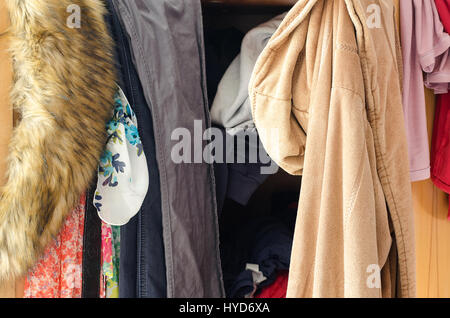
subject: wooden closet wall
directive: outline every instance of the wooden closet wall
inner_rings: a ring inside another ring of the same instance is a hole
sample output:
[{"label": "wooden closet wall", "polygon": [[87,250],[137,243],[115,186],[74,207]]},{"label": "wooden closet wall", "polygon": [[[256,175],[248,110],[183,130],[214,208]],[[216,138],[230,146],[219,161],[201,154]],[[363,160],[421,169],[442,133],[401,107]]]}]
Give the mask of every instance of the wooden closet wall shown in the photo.
[{"label": "wooden closet wall", "polygon": [[[436,187],[431,180],[421,181],[412,184],[416,230],[417,277],[418,297],[445,298],[450,298],[450,220],[447,219],[448,209],[448,195],[443,192]],[[433,93],[427,89],[426,94],[428,122],[429,132],[431,136],[434,113],[435,99]]]},{"label": "wooden closet wall", "polygon": [[[417,283],[418,297],[450,297],[450,222],[447,218],[448,202],[447,195],[435,187],[430,179],[412,184],[416,227],[417,271]],[[7,144],[12,131],[13,116],[8,99],[8,93],[11,82],[11,76],[10,59],[6,52],[7,44],[7,38],[3,35],[0,39],[0,96],[1,100],[0,107],[1,114],[0,119],[0,185],[3,181],[3,172],[5,171],[4,160],[7,154]],[[240,5],[264,5],[268,6],[293,5],[297,0],[201,0],[210,3]],[[23,297],[23,282],[11,282],[0,286],[0,297]],[[431,139],[435,101],[432,93],[427,90],[427,109],[429,133]],[[6,29],[9,21],[3,0],[0,0],[0,34]],[[394,0],[398,14],[399,0]]]}]

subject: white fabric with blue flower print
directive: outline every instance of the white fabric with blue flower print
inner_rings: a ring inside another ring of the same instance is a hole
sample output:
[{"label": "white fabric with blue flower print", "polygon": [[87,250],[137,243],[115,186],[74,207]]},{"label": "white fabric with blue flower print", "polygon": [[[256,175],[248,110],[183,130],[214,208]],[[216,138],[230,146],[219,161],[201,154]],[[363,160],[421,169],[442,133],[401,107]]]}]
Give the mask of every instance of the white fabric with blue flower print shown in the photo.
[{"label": "white fabric with blue flower print", "polygon": [[131,218],[137,214],[140,209],[147,192],[149,183],[149,177],[147,163],[138,131],[137,119],[121,88],[119,87],[114,99],[115,107],[113,118],[107,123],[108,142],[105,150],[101,158],[98,170],[98,180],[96,192],[93,202],[98,212],[99,216],[105,223],[118,226],[128,223]]}]

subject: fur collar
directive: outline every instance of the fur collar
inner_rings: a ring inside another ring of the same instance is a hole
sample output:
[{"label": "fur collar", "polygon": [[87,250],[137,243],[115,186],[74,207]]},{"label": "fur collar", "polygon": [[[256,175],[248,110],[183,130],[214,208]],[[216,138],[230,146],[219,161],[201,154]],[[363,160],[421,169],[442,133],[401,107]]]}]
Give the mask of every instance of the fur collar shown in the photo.
[{"label": "fur collar", "polygon": [[[14,279],[27,273],[37,261],[46,246],[58,233],[66,216],[76,204],[82,194],[89,186],[96,171],[100,155],[106,141],[105,124],[112,115],[113,96],[116,88],[112,52],[113,45],[104,21],[105,9],[102,0],[5,0],[11,19],[11,53],[13,60],[14,82],[11,94],[12,104],[20,116],[20,121],[14,131],[10,144],[6,185],[0,192],[0,281]],[[67,21],[69,15],[67,8],[74,4],[81,8],[81,28],[68,28]]]}]

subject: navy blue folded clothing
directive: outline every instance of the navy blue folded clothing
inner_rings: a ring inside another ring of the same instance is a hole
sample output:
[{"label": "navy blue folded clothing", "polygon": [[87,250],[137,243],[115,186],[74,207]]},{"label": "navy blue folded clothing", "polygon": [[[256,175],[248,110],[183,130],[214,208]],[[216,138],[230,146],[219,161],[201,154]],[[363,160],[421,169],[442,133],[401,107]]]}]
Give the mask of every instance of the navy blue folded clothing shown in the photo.
[{"label": "navy blue folded clothing", "polygon": [[222,246],[222,253],[224,280],[227,297],[234,298],[241,298],[246,297],[254,293],[257,289],[271,284],[276,278],[277,273],[281,270],[288,270],[289,268],[292,245],[293,232],[282,222],[278,218],[272,217],[263,217],[256,219],[250,219],[239,226],[234,228],[233,234],[225,236]]},{"label": "navy blue folded clothing", "polygon": [[[224,128],[220,127],[215,127],[221,130],[223,137],[223,153],[225,158],[214,164],[215,177],[216,181],[216,193],[218,205],[218,212],[221,213],[225,199],[229,198],[245,207],[253,194],[258,188],[270,175],[266,171],[262,170],[263,166],[267,168],[271,167],[270,172],[276,173],[279,169],[274,162],[264,163],[261,158],[269,159],[262,145],[257,136],[253,140],[249,142],[244,133],[232,136],[228,134]],[[240,143],[245,144],[245,149],[238,150]],[[264,156],[260,154],[263,152]]]}]

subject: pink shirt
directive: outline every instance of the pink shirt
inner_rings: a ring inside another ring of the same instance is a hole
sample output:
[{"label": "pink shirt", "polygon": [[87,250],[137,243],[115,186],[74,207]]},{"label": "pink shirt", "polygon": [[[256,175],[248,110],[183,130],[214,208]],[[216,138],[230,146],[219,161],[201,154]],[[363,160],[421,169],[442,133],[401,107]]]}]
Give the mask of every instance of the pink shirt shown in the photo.
[{"label": "pink shirt", "polygon": [[[409,150],[411,181],[418,181],[430,178],[430,152],[428,138],[424,90],[424,84],[433,89],[439,94],[447,92],[450,79],[450,58],[448,58],[448,50],[450,46],[450,36],[444,30],[433,0],[400,0],[401,32],[404,68],[403,89],[403,103]],[[423,71],[427,73],[424,80]]]}]

